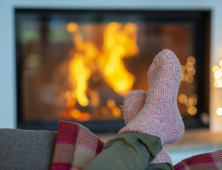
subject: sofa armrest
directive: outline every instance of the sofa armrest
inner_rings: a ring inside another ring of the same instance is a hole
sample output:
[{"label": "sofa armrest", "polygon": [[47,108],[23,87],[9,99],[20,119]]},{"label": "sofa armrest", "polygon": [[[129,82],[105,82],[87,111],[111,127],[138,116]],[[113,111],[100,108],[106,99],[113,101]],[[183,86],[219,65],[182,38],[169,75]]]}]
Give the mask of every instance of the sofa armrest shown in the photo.
[{"label": "sofa armrest", "polygon": [[0,169],[15,170],[22,170],[26,169],[39,170],[49,170],[50,168],[57,135],[58,132],[38,130],[40,131],[30,130],[8,129],[0,129]]}]

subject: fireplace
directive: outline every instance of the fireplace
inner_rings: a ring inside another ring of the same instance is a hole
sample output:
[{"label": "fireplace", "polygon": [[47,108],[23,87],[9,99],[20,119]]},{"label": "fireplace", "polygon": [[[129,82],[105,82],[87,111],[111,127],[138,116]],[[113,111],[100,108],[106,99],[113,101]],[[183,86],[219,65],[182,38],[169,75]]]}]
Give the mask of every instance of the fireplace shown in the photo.
[{"label": "fireplace", "polygon": [[58,120],[66,120],[78,122],[95,132],[117,131],[124,126],[121,109],[125,95],[132,90],[148,90],[147,71],[155,55],[164,48],[168,48],[176,53],[181,63],[182,79],[178,95],[178,106],[185,123],[186,128],[207,127],[209,120],[209,46],[209,21],[210,11],[162,11],[132,10],[37,10],[17,9],[15,15],[16,48],[17,84],[17,120],[18,128],[29,129],[41,129],[56,130]]}]

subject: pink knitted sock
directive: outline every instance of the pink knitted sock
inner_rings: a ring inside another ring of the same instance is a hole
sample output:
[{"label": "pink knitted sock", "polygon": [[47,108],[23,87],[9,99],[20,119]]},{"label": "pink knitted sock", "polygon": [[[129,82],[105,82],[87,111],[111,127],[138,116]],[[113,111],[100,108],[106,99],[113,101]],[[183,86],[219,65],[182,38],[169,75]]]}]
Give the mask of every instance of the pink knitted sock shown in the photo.
[{"label": "pink knitted sock", "polygon": [[130,131],[145,133],[160,137],[162,145],[173,143],[178,141],[182,136],[184,132],[184,125],[181,117],[177,107],[177,93],[181,78],[181,69],[179,61],[173,52],[169,50],[163,50],[155,57],[153,62],[150,68],[148,73],[149,77],[149,85],[150,89],[143,108],[133,120],[122,129],[121,129],[119,133],[122,133]]},{"label": "pink knitted sock", "polygon": [[125,97],[123,108],[122,107],[123,112],[123,116],[126,124],[127,124],[133,120],[142,109],[145,103],[147,97],[147,93],[144,91],[139,90],[135,90],[127,94],[126,99]]},{"label": "pink knitted sock", "polygon": [[[133,120],[142,109],[144,105],[148,94],[144,91],[138,90],[136,90],[129,93],[128,93],[124,101],[123,110],[123,114],[126,125],[127,124]],[[155,159],[151,162],[150,163],[159,163],[170,162],[172,165],[172,161],[171,158],[168,154],[167,152],[166,145],[163,145],[163,147],[161,151],[158,154]]]}]

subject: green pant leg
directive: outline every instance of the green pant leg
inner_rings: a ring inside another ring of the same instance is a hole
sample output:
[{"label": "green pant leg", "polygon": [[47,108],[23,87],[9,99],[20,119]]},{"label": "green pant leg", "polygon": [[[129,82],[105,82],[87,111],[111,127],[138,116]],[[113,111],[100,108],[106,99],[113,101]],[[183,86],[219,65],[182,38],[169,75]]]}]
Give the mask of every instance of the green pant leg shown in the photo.
[{"label": "green pant leg", "polygon": [[174,168],[172,164],[168,163],[158,163],[154,164],[149,164],[147,168],[144,170],[174,170]]},{"label": "green pant leg", "polygon": [[155,136],[150,135],[141,133],[128,132],[128,133],[121,134],[111,139],[105,144],[103,149],[101,153],[84,169],[87,170],[140,170],[144,170],[148,168],[149,162],[153,160],[162,148],[162,146],[159,138]]}]

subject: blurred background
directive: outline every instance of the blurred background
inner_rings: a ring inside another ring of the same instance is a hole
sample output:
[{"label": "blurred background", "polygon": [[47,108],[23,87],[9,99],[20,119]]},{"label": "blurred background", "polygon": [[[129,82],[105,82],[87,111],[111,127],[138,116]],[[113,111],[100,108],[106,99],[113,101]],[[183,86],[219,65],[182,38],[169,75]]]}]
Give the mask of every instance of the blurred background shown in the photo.
[{"label": "blurred background", "polygon": [[180,60],[183,74],[178,96],[178,106],[187,128],[195,128],[209,125],[209,76],[208,71],[209,63],[208,46],[209,24],[210,11],[158,11],[136,10],[61,10],[15,9],[15,25],[17,84],[17,100],[18,126],[22,128],[38,128],[45,129],[58,128],[51,123],[61,120],[80,122],[95,132],[119,130],[124,124],[121,108],[125,95],[133,90],[149,90],[147,72],[156,54],[165,48],[173,50]]},{"label": "blurred background", "polygon": [[140,90],[149,91],[147,73],[154,56],[163,49],[170,49],[176,54],[180,61],[183,74],[177,100],[179,110],[182,116],[187,130],[199,134],[195,129],[204,129],[203,135],[222,132],[222,95],[221,91],[222,83],[222,12],[220,8],[222,4],[221,0],[209,1],[192,0],[182,1],[170,0],[166,2],[165,0],[147,1],[143,0],[137,1],[132,0],[128,1],[101,1],[97,0],[91,1],[86,0],[78,1],[69,0],[59,1],[44,0],[44,1],[10,0],[0,2],[0,58],[0,128],[11,128],[53,130],[57,130],[58,120],[66,120],[81,123],[97,134],[109,134],[118,132],[124,125],[121,108],[124,99],[127,93],[133,90]]}]

